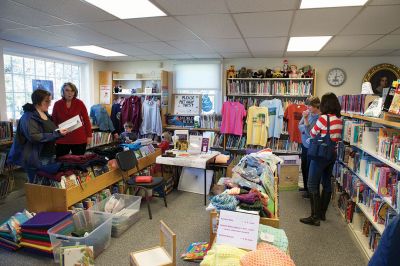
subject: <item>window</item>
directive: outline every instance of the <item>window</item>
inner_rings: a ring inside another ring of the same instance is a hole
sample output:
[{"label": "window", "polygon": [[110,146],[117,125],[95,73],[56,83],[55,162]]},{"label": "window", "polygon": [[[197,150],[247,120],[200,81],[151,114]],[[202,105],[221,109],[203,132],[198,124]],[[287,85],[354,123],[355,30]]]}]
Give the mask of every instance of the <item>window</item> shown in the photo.
[{"label": "window", "polygon": [[202,102],[202,113],[207,114],[216,112],[220,112],[221,108],[221,64],[219,63],[184,63],[175,65],[175,79],[174,94],[199,94],[203,95]]},{"label": "window", "polygon": [[[7,112],[7,119],[19,119],[22,114],[22,106],[26,103],[31,101],[31,96],[33,84],[32,83],[33,80],[48,80],[53,82],[53,99],[60,99],[61,97],[60,88],[64,82],[73,82],[79,89],[81,84],[81,66],[77,64],[52,60],[41,58],[28,57],[10,54],[4,54],[4,68]],[[49,107],[49,112],[51,113],[53,105]]]}]

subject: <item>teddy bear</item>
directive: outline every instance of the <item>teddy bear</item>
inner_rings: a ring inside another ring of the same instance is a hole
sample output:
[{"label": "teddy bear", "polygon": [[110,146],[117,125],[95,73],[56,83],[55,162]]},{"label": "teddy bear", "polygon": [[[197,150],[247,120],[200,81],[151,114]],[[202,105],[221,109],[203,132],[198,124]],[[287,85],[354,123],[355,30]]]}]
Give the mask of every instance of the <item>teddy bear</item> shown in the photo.
[{"label": "teddy bear", "polygon": [[242,67],[238,72],[238,78],[247,78],[248,76],[247,69],[244,67]]},{"label": "teddy bear", "polygon": [[233,65],[231,65],[229,69],[227,71],[227,77],[230,78],[235,78],[236,72]]},{"label": "teddy bear", "polygon": [[257,73],[257,77],[260,78],[264,78],[264,71],[261,69],[259,69]]},{"label": "teddy bear", "polygon": [[282,78],[281,68],[279,67],[275,67],[273,71],[272,76],[274,78]]},{"label": "teddy bear", "polygon": [[297,70],[297,66],[295,65],[291,65],[290,68],[291,71],[290,72],[289,77],[292,78],[297,78],[298,76]]},{"label": "teddy bear", "polygon": [[282,62],[284,63],[283,68],[283,76],[284,78],[288,78],[289,76],[289,71],[290,73],[289,69],[288,60],[286,59]]},{"label": "teddy bear", "polygon": [[266,68],[264,76],[266,78],[272,78],[272,69]]},{"label": "teddy bear", "polygon": [[161,138],[162,140],[158,146],[161,150],[164,155],[164,153],[165,151],[169,149],[169,146],[172,141],[172,138],[169,132],[165,131],[164,133],[163,131]]}]

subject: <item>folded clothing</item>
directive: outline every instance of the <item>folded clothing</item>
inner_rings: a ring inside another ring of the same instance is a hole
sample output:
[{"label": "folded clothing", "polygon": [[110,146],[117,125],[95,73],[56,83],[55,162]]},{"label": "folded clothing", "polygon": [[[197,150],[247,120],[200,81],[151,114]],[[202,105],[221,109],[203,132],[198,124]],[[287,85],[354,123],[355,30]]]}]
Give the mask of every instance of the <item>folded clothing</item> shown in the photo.
[{"label": "folded clothing", "polygon": [[[207,253],[203,260],[200,264],[200,266],[212,266],[216,265],[221,266],[240,266],[240,259],[248,252],[241,249],[228,245],[223,244],[219,245],[215,243]],[[250,265],[248,264],[242,264],[245,265]]]},{"label": "folded clothing", "polygon": [[244,194],[236,195],[236,199],[240,201],[242,203],[253,204],[258,200],[260,200],[259,196],[255,193],[251,192],[250,193]]},{"label": "folded clothing", "polygon": [[259,237],[258,240],[261,241],[265,241],[264,236],[268,235],[272,235],[273,237],[273,241],[268,243],[275,246],[281,250],[286,253],[288,250],[288,239],[284,230],[282,229],[275,228],[267,225],[260,224],[258,233]]},{"label": "folded clothing", "polygon": [[78,163],[85,163],[89,161],[98,157],[98,155],[93,153],[86,153],[88,154],[80,155],[76,155],[68,154],[57,158],[57,161],[61,162]]},{"label": "folded clothing", "polygon": [[36,175],[40,177],[43,177],[54,180],[60,183],[62,175],[63,176],[69,176],[75,174],[75,172],[71,170],[69,170],[58,172],[54,174],[50,173],[40,170],[38,171],[37,171]]},{"label": "folded clothing", "polygon": [[226,210],[235,211],[237,206],[239,202],[238,201],[234,196],[225,193],[214,196],[214,197],[210,198],[212,199],[210,200],[213,206],[218,210]]},{"label": "folded clothing", "polygon": [[257,249],[249,252],[241,257],[240,260],[241,265],[264,266],[295,266],[295,264],[291,258],[284,252],[272,245],[265,243],[261,243],[257,245]]}]

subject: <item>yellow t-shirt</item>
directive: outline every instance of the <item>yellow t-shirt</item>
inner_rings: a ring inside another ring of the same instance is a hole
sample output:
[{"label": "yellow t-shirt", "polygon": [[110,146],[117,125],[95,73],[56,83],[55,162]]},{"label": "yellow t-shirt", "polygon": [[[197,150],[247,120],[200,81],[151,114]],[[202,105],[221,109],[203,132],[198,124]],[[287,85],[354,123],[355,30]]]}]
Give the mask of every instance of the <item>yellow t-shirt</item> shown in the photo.
[{"label": "yellow t-shirt", "polygon": [[247,115],[247,138],[246,145],[260,145],[264,147],[266,145],[268,137],[268,129],[269,123],[268,112],[268,108],[264,107],[251,106],[248,110]]}]

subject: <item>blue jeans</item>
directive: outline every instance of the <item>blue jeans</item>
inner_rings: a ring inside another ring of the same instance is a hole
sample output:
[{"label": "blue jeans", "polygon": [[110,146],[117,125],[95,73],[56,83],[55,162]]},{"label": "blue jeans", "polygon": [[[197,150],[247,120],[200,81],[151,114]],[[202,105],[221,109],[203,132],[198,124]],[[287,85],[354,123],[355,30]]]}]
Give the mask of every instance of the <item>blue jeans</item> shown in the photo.
[{"label": "blue jeans", "polygon": [[301,146],[302,150],[301,157],[301,168],[302,172],[304,189],[308,191],[308,180],[309,170],[310,160],[308,160],[308,156],[307,155],[308,150],[302,143]]},{"label": "blue jeans", "polygon": [[332,172],[336,158],[336,154],[333,160],[329,161],[311,160],[309,167],[308,184],[308,191],[311,193],[318,193],[319,191],[319,184],[321,183],[325,192],[332,192],[331,180]]}]

